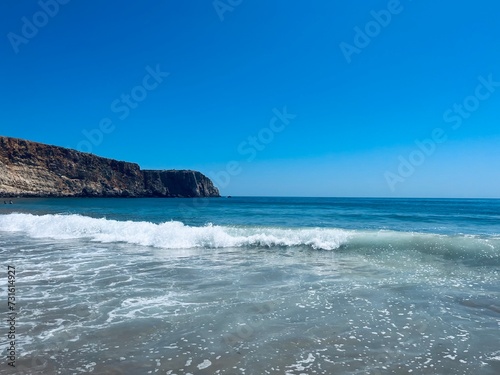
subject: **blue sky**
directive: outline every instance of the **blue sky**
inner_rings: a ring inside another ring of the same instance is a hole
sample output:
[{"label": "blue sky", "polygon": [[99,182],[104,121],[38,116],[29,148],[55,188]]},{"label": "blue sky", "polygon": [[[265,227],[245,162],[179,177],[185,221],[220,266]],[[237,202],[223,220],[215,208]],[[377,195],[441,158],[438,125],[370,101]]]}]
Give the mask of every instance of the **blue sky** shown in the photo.
[{"label": "blue sky", "polygon": [[139,163],[144,168],[200,170],[215,180],[223,194],[244,195],[436,197],[500,197],[500,110],[500,22],[500,3],[490,0],[481,2],[415,1],[313,2],[226,0],[188,2],[177,0],[130,2],[86,2],[74,0],[5,1],[0,4],[2,87],[0,134],[89,151],[98,155]]}]

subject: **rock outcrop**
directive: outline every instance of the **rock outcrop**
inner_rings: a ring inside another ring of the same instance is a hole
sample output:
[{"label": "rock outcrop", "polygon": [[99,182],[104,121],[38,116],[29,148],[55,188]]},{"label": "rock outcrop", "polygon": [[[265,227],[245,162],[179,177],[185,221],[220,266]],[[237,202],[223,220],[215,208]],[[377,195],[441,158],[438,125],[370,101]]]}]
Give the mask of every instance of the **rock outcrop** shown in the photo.
[{"label": "rock outcrop", "polygon": [[14,197],[18,196],[27,197],[219,197],[219,192],[210,179],[199,172],[188,170],[141,170],[137,164],[109,159],[61,147],[47,145],[24,140],[0,136],[0,197]]}]

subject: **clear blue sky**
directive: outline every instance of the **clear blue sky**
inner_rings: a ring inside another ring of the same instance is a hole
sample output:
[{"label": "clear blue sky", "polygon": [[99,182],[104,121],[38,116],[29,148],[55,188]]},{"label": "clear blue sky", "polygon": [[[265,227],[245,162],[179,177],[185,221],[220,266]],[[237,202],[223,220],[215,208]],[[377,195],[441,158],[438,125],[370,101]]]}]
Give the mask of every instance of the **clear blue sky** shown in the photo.
[{"label": "clear blue sky", "polygon": [[[102,156],[137,162],[144,168],[174,169],[197,169],[215,179],[223,194],[242,195],[456,197],[500,197],[500,21],[500,3],[492,0],[475,2],[398,0],[353,2],[325,1],[302,2],[296,1],[205,0],[193,2],[176,0],[130,2],[59,0],[26,1],[6,0],[0,3],[1,67],[0,134],[89,151]],[[417,142],[434,137],[425,147]]]}]

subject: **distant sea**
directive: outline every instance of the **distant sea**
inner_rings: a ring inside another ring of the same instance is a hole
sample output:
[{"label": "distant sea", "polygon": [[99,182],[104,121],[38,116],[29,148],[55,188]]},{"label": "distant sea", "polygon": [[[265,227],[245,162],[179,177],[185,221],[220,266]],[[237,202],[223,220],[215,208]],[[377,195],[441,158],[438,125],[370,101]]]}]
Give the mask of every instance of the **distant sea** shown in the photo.
[{"label": "distant sea", "polygon": [[2,310],[7,317],[7,266],[16,267],[16,369],[11,371],[5,355],[9,346],[5,323],[0,340],[2,351],[0,374],[262,374],[500,374],[500,200],[288,198],[233,197],[213,199],[16,199],[12,205],[0,203],[0,252],[4,268],[2,284]]}]

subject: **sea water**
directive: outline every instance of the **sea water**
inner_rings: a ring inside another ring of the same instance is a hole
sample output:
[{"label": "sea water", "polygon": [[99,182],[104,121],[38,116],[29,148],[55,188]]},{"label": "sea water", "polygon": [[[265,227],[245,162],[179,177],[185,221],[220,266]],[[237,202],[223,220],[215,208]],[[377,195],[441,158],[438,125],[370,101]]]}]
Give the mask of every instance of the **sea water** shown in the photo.
[{"label": "sea water", "polygon": [[7,328],[0,338],[3,356],[0,374],[358,374],[500,374],[500,200],[279,198],[233,198],[203,199],[16,199],[13,205],[0,205],[0,251],[3,262],[2,309],[7,317],[7,266],[16,268],[16,369],[7,366]]}]

